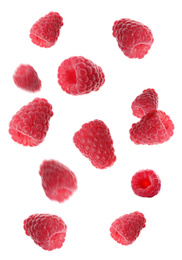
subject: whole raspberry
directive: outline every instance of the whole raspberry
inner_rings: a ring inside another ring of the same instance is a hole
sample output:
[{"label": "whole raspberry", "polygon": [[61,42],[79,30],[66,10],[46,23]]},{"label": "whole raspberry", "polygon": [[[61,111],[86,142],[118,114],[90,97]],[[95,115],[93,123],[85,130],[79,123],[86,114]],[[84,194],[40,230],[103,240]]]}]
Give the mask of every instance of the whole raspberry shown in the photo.
[{"label": "whole raspberry", "polygon": [[118,243],[122,244],[123,245],[129,245],[133,243],[139,235],[141,231],[145,226],[146,220],[143,214],[137,211],[129,214],[126,214],[116,219],[112,224],[110,228],[110,234],[113,239]]},{"label": "whole raspberry", "polygon": [[132,106],[131,106],[133,113],[133,115],[139,118],[141,118],[148,113],[152,111],[157,110],[158,106],[158,96],[154,89],[146,89],[138,96],[136,98],[132,103]]},{"label": "whole raspberry", "polygon": [[141,170],[134,174],[131,181],[131,185],[133,192],[137,195],[141,197],[146,197],[150,198],[153,197],[158,194],[161,188],[161,181],[158,175],[152,170],[146,169],[148,170]]},{"label": "whole raspberry", "polygon": [[104,84],[105,80],[105,76],[101,68],[92,62],[92,61],[85,58],[81,56],[72,56],[62,62],[58,69],[58,82],[62,89],[69,94],[76,95],[81,95],[90,93],[92,91],[98,91],[100,87]]},{"label": "whole raspberry", "polygon": [[61,27],[63,26],[63,19],[58,12],[51,12],[49,13],[43,17],[40,18],[32,27],[30,31],[30,37],[33,43],[41,47],[49,48],[53,46],[56,42],[59,36]]},{"label": "whole raspberry", "polygon": [[91,121],[82,125],[81,129],[74,134],[73,141],[75,145],[85,157],[87,157],[96,168],[104,169],[105,168],[112,166],[116,160],[116,157],[114,153],[113,142],[112,138],[111,137],[109,129],[105,124],[105,123],[100,120],[95,119],[97,120]]},{"label": "whole raspberry", "polygon": [[124,55],[130,58],[137,58],[142,59],[148,52],[152,45],[154,40],[153,37],[151,30],[146,26],[139,22],[130,19],[124,18],[114,22],[113,28],[113,36],[116,37],[117,42],[120,49],[123,51]]},{"label": "whole raspberry", "polygon": [[44,160],[41,165],[40,168],[39,173],[41,177],[42,182],[42,186],[46,195],[49,199],[59,201],[57,202],[62,202],[70,197],[77,188],[77,179],[73,172],[67,167],[61,163],[57,161],[53,160]]},{"label": "whole raspberry", "polygon": [[62,247],[65,240],[66,232],[67,231],[67,227],[63,220],[59,217],[55,215],[47,214],[34,214],[25,219],[24,222],[24,228],[26,235],[30,236],[37,245],[41,247],[45,250],[51,251],[55,249],[58,249]]},{"label": "whole raspberry", "polygon": [[41,98],[35,98],[32,102],[28,103],[28,105],[22,107],[12,118],[9,124],[9,132],[11,136],[12,139],[16,142],[25,146],[36,146],[43,142],[49,127],[49,121],[50,119],[53,115],[52,109],[52,105],[48,103],[49,102],[45,99]]},{"label": "whole raspberry", "polygon": [[21,64],[16,70],[13,76],[14,84],[15,82],[16,86],[24,90],[31,92],[35,92],[40,90],[41,88],[41,81],[38,77],[38,75],[37,73],[31,65],[25,65]]},{"label": "whole raspberry", "polygon": [[129,131],[130,135],[130,139],[136,144],[146,144],[148,145],[161,144],[167,141],[172,137],[174,128],[174,125],[169,116],[165,114],[165,112],[158,110],[156,110],[149,113],[142,118],[138,123],[134,123]]}]

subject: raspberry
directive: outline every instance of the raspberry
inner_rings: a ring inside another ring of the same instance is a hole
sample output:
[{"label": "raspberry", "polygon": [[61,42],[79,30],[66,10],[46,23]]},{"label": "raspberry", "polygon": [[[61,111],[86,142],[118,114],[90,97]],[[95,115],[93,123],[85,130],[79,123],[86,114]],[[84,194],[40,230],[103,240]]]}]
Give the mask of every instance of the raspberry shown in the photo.
[{"label": "raspberry", "polygon": [[42,186],[46,195],[49,199],[59,201],[57,202],[62,202],[70,197],[77,188],[77,181],[76,177],[72,171],[67,167],[61,163],[57,161],[53,160],[44,160],[40,167],[39,173],[41,177],[42,181]]},{"label": "raspberry", "polygon": [[67,227],[63,220],[59,217],[55,215],[47,214],[34,214],[25,219],[24,222],[24,228],[26,235],[30,236],[37,245],[41,247],[45,250],[51,251],[62,247],[65,240],[66,233],[67,229]]},{"label": "raspberry", "polygon": [[154,40],[153,37],[151,30],[146,26],[139,22],[130,19],[124,18],[114,22],[113,28],[113,36],[116,37],[117,42],[120,49],[123,51],[124,55],[130,58],[137,58],[142,59],[148,52],[152,45]]},{"label": "raspberry", "polygon": [[81,95],[90,93],[92,91],[98,91],[100,87],[104,84],[105,80],[105,76],[101,68],[92,62],[92,61],[85,58],[81,56],[74,56],[67,59],[62,62],[58,69],[58,82],[62,89],[69,94],[76,95]]},{"label": "raspberry", "polygon": [[152,111],[157,110],[158,106],[158,96],[154,89],[146,89],[138,96],[136,98],[132,103],[132,106],[131,106],[133,113],[133,115],[139,118],[141,118],[148,113]]},{"label": "raspberry", "polygon": [[131,128],[129,132],[130,132],[130,139],[136,144],[146,144],[148,145],[161,144],[169,140],[173,135],[174,125],[169,116],[165,114],[165,112],[158,110],[156,110],[149,113],[142,118],[138,123],[134,123]]},{"label": "raspberry", "polygon": [[91,121],[82,125],[81,129],[74,134],[73,141],[75,145],[85,157],[87,157],[91,162],[94,167],[102,169],[112,166],[116,160],[116,157],[114,153],[113,142],[108,128],[105,124],[105,123],[100,120],[95,119],[97,120]]},{"label": "raspberry", "polygon": [[113,239],[118,243],[122,244],[123,245],[128,245],[133,243],[139,235],[141,231],[145,226],[146,220],[143,214],[137,211],[129,214],[126,214],[116,219],[112,224],[110,228],[110,234]]},{"label": "raspberry", "polygon": [[36,146],[43,142],[49,127],[49,121],[50,119],[53,115],[52,109],[52,105],[48,103],[47,99],[35,98],[32,102],[28,103],[28,105],[22,107],[12,118],[9,124],[9,132],[11,136],[12,139],[16,142],[25,146]]},{"label": "raspberry", "polygon": [[49,13],[43,17],[40,18],[32,27],[30,31],[30,37],[33,43],[41,47],[49,48],[53,46],[56,42],[59,36],[61,27],[63,26],[63,19],[58,12],[51,12]]},{"label": "raspberry", "polygon": [[146,169],[148,170],[141,170],[134,174],[131,181],[131,185],[133,192],[137,195],[141,197],[153,197],[159,193],[161,186],[161,182],[159,176],[152,170],[150,170]]},{"label": "raspberry", "polygon": [[41,88],[41,81],[38,77],[38,75],[37,73],[32,66],[28,65],[25,65],[21,64],[16,70],[13,76],[14,84],[15,82],[16,86],[24,90],[31,92],[35,92],[40,90]]}]

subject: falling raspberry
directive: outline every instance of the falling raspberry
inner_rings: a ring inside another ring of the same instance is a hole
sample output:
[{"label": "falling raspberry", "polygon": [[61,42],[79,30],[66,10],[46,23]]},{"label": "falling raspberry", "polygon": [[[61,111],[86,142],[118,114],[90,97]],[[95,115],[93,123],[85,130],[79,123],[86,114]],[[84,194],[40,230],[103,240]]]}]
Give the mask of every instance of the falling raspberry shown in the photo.
[{"label": "falling raspberry", "polygon": [[73,172],[66,166],[59,162],[60,161],[50,160],[44,160],[41,165],[40,168],[39,173],[41,177],[42,182],[42,186],[46,195],[49,199],[59,201],[57,202],[62,202],[69,198],[75,191],[77,188],[77,179]]},{"label": "falling raspberry", "polygon": [[130,58],[135,58],[142,59],[148,52],[152,45],[154,40],[153,37],[151,30],[146,26],[139,22],[130,19],[124,18],[114,22],[113,29],[113,36],[116,37],[117,42],[120,49],[123,51],[124,55]]}]

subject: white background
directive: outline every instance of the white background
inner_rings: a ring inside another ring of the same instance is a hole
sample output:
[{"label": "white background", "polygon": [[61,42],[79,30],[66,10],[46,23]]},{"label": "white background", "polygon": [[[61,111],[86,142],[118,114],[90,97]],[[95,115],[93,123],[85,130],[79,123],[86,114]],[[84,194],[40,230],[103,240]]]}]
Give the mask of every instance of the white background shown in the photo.
[{"label": "white background", "polygon": [[[0,233],[0,258],[4,260],[15,259],[60,259],[65,260],[78,259],[82,260],[103,259],[127,260],[136,259],[173,259],[178,260],[182,259],[181,246],[181,237],[182,229],[181,222],[182,214],[181,207],[182,191],[181,187],[182,175],[181,153],[182,141],[182,110],[181,93],[182,83],[181,62],[182,58],[181,9],[181,1],[114,0],[110,1],[96,0],[91,1],[81,0],[59,0],[43,1],[36,0],[28,1],[19,0],[15,1],[3,1],[0,8],[1,40],[0,56],[1,88],[0,104],[1,118],[0,136],[1,140],[1,186],[0,191],[1,205],[0,222],[1,226]],[[175,126],[174,136],[166,143],[154,146],[137,146],[129,140],[129,129],[138,119],[132,115],[131,102],[146,88],[154,88],[159,96],[159,108],[170,116]],[[46,98],[52,105],[54,114],[50,121],[50,127],[44,142],[37,147],[24,147],[12,141],[8,131],[8,125],[11,118],[21,107],[36,97]],[[95,119],[101,119],[106,123],[110,130],[114,143],[117,160],[111,168],[100,170],[93,167],[87,158],[83,157],[74,145],[72,139],[75,132],[80,129],[82,124]],[[62,91],[57,82],[57,69],[63,60],[74,55],[80,55],[90,59],[102,68],[106,77],[105,83],[99,91],[82,96],[71,96]],[[144,23],[153,31],[154,43],[149,52],[142,60],[126,58],[117,45],[116,39],[112,35],[112,28],[114,21],[123,18],[129,18]],[[37,246],[30,237],[26,236],[23,227],[23,221],[30,215],[35,213],[45,213],[56,214],[64,220],[68,227],[66,239],[62,248],[49,252]],[[44,159],[56,159],[69,167],[77,175],[78,189],[70,199],[61,204],[50,200],[45,196],[38,171],[40,165]],[[33,44],[29,37],[30,27],[40,18],[51,11],[59,12],[63,19],[64,25],[61,29],[60,36],[56,44],[50,49],[41,48]],[[110,236],[109,228],[112,222],[119,216],[136,211],[142,212],[147,220],[146,225],[138,238],[132,245],[124,246],[116,243]],[[160,176],[162,185],[160,193],[151,199],[138,197],[131,190],[130,182],[133,175],[137,170],[152,169]],[[42,88],[40,92],[32,94],[24,91],[16,87],[11,76],[19,64],[30,64],[35,68],[42,82]]]}]

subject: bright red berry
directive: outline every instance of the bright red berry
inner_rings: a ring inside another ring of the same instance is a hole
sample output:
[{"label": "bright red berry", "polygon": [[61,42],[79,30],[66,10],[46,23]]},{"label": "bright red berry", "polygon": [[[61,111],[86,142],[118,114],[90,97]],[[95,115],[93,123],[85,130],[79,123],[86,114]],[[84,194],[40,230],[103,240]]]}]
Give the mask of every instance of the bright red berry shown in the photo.
[{"label": "bright red berry", "polygon": [[9,132],[11,136],[12,139],[16,142],[25,146],[36,146],[43,142],[44,139],[49,128],[49,121],[52,116],[53,116],[52,105],[48,103],[49,102],[45,99],[41,98],[35,98],[32,102],[28,103],[28,105],[22,107],[12,118],[9,124]]},{"label": "bright red berry", "polygon": [[58,39],[60,32],[60,30],[63,25],[63,19],[58,12],[51,12],[49,13],[43,17],[40,18],[32,27],[30,31],[30,37],[33,43],[41,47],[49,48],[53,46],[56,42]]},{"label": "bright red berry", "polygon": [[158,194],[161,188],[161,181],[158,175],[152,170],[146,169],[148,170],[141,170],[134,174],[131,181],[131,185],[133,192],[137,195],[141,197],[153,197]]},{"label": "bright red berry", "polygon": [[157,110],[158,106],[158,96],[154,89],[146,89],[138,96],[136,98],[132,103],[132,106],[131,106],[133,113],[133,115],[139,118],[141,118],[148,113],[152,111]]},{"label": "bright red berry", "polygon": [[16,86],[24,90],[31,92],[35,92],[40,90],[41,88],[41,81],[38,77],[38,75],[34,68],[30,65],[25,65],[21,64],[16,70],[13,76],[14,84],[15,82]]},{"label": "bright red berry", "polygon": [[30,236],[37,245],[41,247],[45,250],[51,251],[62,247],[65,240],[66,233],[67,229],[67,227],[63,220],[59,217],[55,215],[47,214],[35,214],[28,217],[28,218],[24,220],[24,228],[26,235]]},{"label": "bright red berry", "polygon": [[44,160],[41,165],[40,168],[39,173],[41,177],[42,182],[42,186],[46,195],[49,199],[59,201],[57,202],[62,202],[70,197],[77,188],[77,179],[73,172],[66,166],[59,162],[60,161],[50,160]]},{"label": "bright red berry", "polygon": [[173,135],[174,125],[169,116],[164,112],[159,110],[156,110],[149,113],[142,118],[138,123],[134,123],[131,128],[129,132],[130,134],[130,139],[136,144],[146,144],[148,145],[161,144],[169,140]]},{"label": "bright red berry", "polygon": [[116,219],[112,224],[110,228],[110,234],[113,239],[118,243],[122,244],[123,245],[129,245],[133,243],[139,235],[141,231],[145,226],[146,220],[143,214],[137,211],[129,214],[126,214]]},{"label": "bright red berry", "polygon": [[127,57],[132,58],[138,58],[140,59],[144,57],[148,52],[152,45],[154,40],[153,37],[151,30],[146,26],[139,22],[130,19],[124,18],[114,22],[113,28],[113,36],[116,37],[117,42],[119,47]]},{"label": "bright red berry", "polygon": [[103,121],[99,120],[95,120],[89,122],[82,125],[81,129],[74,134],[73,140],[75,145],[85,157],[87,157],[96,168],[104,169],[105,168],[112,166],[116,160],[116,157],[114,153],[113,142],[112,138],[111,137],[109,129]]},{"label": "bright red berry", "polygon": [[92,91],[98,91],[100,87],[104,84],[105,80],[105,76],[101,68],[91,61],[81,56],[72,56],[62,62],[58,69],[58,82],[62,89],[69,94],[76,95],[81,95],[90,93]]}]

